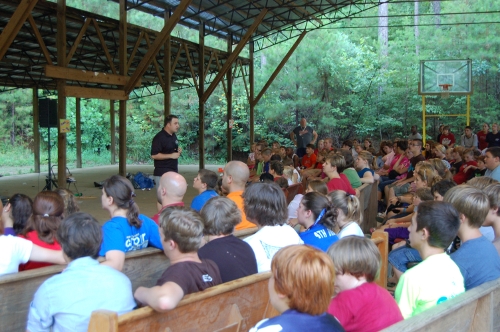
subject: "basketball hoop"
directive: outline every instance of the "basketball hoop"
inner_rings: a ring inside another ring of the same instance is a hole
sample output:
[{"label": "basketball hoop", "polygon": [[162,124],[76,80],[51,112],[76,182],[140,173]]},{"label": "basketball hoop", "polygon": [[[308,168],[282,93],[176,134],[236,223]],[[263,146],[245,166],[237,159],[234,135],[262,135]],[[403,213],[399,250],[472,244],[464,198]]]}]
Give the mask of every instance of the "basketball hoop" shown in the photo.
[{"label": "basketball hoop", "polygon": [[442,90],[441,97],[445,99],[449,97],[449,88],[450,88],[454,85],[448,84],[439,84]]}]

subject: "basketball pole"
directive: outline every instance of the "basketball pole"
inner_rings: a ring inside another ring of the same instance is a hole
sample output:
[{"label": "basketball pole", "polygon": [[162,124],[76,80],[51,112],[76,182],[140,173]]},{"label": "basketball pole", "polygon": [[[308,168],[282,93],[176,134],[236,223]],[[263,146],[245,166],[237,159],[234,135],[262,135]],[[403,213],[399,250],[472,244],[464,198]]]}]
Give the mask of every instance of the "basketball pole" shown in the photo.
[{"label": "basketball pole", "polygon": [[425,95],[422,95],[422,128],[423,132],[422,139],[423,146],[425,147],[426,141],[426,104]]},{"label": "basketball pole", "polygon": [[470,94],[468,94],[466,100],[466,125],[469,126],[470,124]]}]

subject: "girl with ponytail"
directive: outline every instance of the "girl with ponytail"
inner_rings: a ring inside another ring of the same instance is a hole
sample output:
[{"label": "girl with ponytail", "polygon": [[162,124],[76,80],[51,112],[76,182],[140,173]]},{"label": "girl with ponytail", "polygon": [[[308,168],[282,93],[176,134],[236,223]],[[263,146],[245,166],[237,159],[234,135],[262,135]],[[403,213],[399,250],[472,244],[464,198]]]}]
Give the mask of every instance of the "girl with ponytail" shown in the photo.
[{"label": "girl with ponytail", "polygon": [[135,194],[132,185],[129,180],[121,176],[115,175],[104,181],[103,185],[101,201],[103,209],[107,210],[110,214],[111,219],[103,225],[103,240],[99,254],[107,259],[102,263],[121,271],[123,268],[126,252],[145,248],[151,246],[161,249],[163,248],[157,225],[149,218],[139,213],[139,209],[134,200]]},{"label": "girl with ponytail", "polygon": [[338,240],[338,238],[334,231],[335,223],[333,223],[331,218],[325,218],[325,216],[331,207],[328,198],[324,195],[318,192],[309,192],[304,195],[297,211],[297,219],[299,224],[305,228],[305,231],[299,234],[300,238],[304,241],[305,244],[311,245],[325,252],[327,251],[330,246]]},{"label": "girl with ponytail", "polygon": [[332,191],[328,196],[330,199],[331,207],[329,213],[325,216],[339,227],[339,231],[338,235],[339,239],[351,235],[365,237],[359,225],[362,221],[361,209],[359,199],[355,196],[340,190]]}]

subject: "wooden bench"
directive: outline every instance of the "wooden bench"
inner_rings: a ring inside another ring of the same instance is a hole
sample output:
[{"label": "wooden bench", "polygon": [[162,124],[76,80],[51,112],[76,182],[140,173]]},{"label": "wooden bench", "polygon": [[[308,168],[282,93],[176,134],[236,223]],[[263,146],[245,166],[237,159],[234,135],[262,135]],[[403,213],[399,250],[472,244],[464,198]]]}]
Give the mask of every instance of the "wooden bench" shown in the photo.
[{"label": "wooden bench", "polygon": [[285,195],[287,203],[287,205],[294,199],[297,194],[301,194],[304,192],[302,183],[298,183],[290,186],[284,190]]},{"label": "wooden bench", "polygon": [[487,332],[500,331],[500,279],[483,284],[452,299],[438,305],[421,313],[416,316],[403,321],[383,330],[386,332],[440,332],[444,331],[463,332],[470,331]]},{"label": "wooden bench", "polygon": [[[38,287],[46,280],[56,274],[60,273],[65,269],[66,265],[56,265],[37,269],[0,276],[0,315],[1,329],[7,331],[25,331],[29,306]],[[154,248],[148,248],[127,253],[124,267],[122,272],[129,277],[132,283],[133,291],[140,286],[153,287],[161,275],[169,265],[169,261],[165,256],[162,250]],[[236,236],[242,239],[257,232],[257,227],[234,232]]]},{"label": "wooden bench", "polygon": [[364,184],[357,189],[360,193],[359,199],[362,211],[363,221],[360,226],[365,234],[370,234],[370,228],[374,228],[377,226],[376,219],[377,214],[378,210],[377,191],[378,181],[374,181],[376,182],[372,184]]},{"label": "wooden bench", "polygon": [[[259,321],[264,318],[272,317],[278,314],[272,307],[269,301],[267,282],[270,272],[247,277],[213,287],[202,292],[187,295],[174,310],[163,313],[159,313],[148,307],[142,308],[120,316],[113,312],[105,310],[100,310],[93,312],[89,326],[88,332],[149,331],[247,331]],[[381,231],[375,231],[372,236],[372,241],[377,245],[382,257],[382,264],[380,273],[376,283],[382,287],[386,287],[388,244],[388,233]]]},{"label": "wooden bench", "polygon": [[387,288],[387,282],[388,256],[389,252],[388,243],[388,233],[381,230],[377,230],[372,234],[371,239],[377,247],[380,253],[381,257],[381,265],[379,275],[375,281],[380,287]]},{"label": "wooden bench", "polygon": [[105,310],[99,310],[92,313],[88,330],[89,332],[148,331],[166,331],[170,332],[183,331],[247,331],[263,318],[273,317],[279,314],[269,302],[268,283],[271,273],[267,272],[250,276],[212,287],[204,291],[187,295],[174,310],[163,313],[159,313],[148,307],[141,308],[120,316],[113,312]]}]

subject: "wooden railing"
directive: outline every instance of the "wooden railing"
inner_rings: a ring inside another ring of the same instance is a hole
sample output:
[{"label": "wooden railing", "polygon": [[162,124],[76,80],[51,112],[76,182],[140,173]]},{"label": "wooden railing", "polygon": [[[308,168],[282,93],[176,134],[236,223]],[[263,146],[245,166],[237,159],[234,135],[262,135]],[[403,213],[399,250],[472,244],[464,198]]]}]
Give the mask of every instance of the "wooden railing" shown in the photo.
[{"label": "wooden railing", "polygon": [[483,284],[454,298],[425,311],[415,316],[393,325],[383,330],[385,332],[441,332],[445,331],[462,332],[470,331],[485,332],[489,332],[500,331],[500,279]]}]

